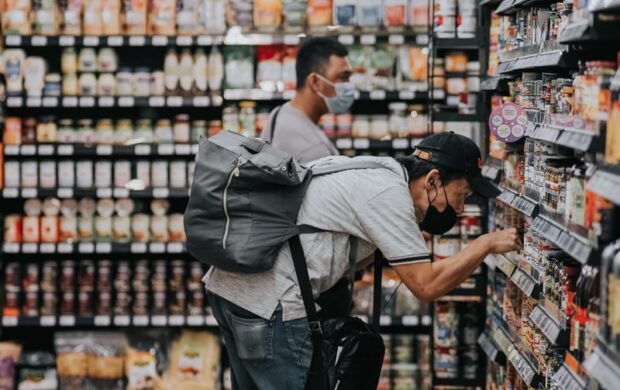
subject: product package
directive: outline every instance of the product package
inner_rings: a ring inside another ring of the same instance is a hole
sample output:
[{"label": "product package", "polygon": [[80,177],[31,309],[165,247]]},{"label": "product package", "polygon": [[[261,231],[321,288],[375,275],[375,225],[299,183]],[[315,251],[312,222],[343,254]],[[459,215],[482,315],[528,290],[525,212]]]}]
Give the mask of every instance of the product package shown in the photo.
[{"label": "product package", "polygon": [[82,22],[81,18],[82,6],[82,0],[68,0],[61,2],[62,22],[63,28],[61,33],[68,35],[80,35],[82,31]]},{"label": "product package", "polygon": [[199,2],[194,0],[181,0],[177,2],[176,27],[177,34],[182,35],[192,35],[200,32],[198,21],[198,12]]},{"label": "product package", "polygon": [[285,52],[282,65],[282,79],[284,83],[284,90],[296,90],[296,68],[297,46],[288,46],[285,48]]},{"label": "product package", "polygon": [[366,91],[370,89],[370,54],[369,52],[371,49],[360,46],[351,46],[349,49],[348,59],[353,72],[350,78],[350,82],[353,83],[356,88],[361,91]]},{"label": "product package", "polygon": [[227,3],[226,15],[226,19],[228,26],[238,26],[244,29],[251,29],[253,26],[253,8],[254,4],[252,0],[232,0]]},{"label": "product package", "polygon": [[307,6],[308,22],[308,26],[312,28],[324,27],[330,25],[332,22],[332,0],[308,0]]},{"label": "product package", "polygon": [[393,71],[395,59],[390,46],[376,46],[371,55],[371,89],[379,89],[390,90],[394,89],[394,76]]},{"label": "product package", "polygon": [[83,3],[83,31],[84,35],[102,35],[103,31],[102,12],[102,0],[88,0]]},{"label": "product package", "polygon": [[85,332],[64,332],[55,334],[55,343],[56,361],[60,385],[60,389],[82,389],[86,387],[86,380],[88,373],[88,343],[89,341]]},{"label": "product package", "polygon": [[103,35],[117,35],[122,33],[121,12],[121,0],[102,0],[102,31]]},{"label": "product package", "polygon": [[422,48],[415,46],[401,46],[398,50],[398,70],[400,74],[398,88],[407,90],[424,90],[426,86],[428,63],[428,57]]},{"label": "product package", "polygon": [[145,35],[147,32],[147,10],[148,2],[145,0],[123,0],[124,22],[125,26],[124,27],[125,33],[129,35]]},{"label": "product package", "polygon": [[31,33],[30,15],[31,7],[31,0],[3,0],[2,15],[2,29],[5,34],[14,34],[27,35]]},{"label": "product package", "polygon": [[26,352],[20,357],[17,390],[53,390],[58,388],[58,383],[55,360],[53,354],[46,352]]},{"label": "product package", "polygon": [[282,10],[283,14],[284,26],[285,31],[292,32],[298,32],[302,31],[305,26],[306,20],[307,0],[282,0]]},{"label": "product package", "polygon": [[175,35],[176,11],[176,4],[175,0],[151,0],[150,4],[148,21],[149,27],[149,33],[155,35]]},{"label": "product package", "polygon": [[213,390],[217,389],[218,375],[217,376],[220,359],[220,346],[217,337],[209,332],[200,332],[184,330],[178,340],[173,341],[170,352],[170,363],[169,368],[164,378],[164,383],[166,388],[173,388],[177,390],[189,390],[199,387],[206,390]]},{"label": "product package", "polygon": [[282,59],[284,48],[279,45],[273,45],[269,46],[258,46],[256,49],[257,64],[256,81],[257,85],[261,90],[271,92],[279,91],[283,90],[282,79],[283,70],[282,65]]},{"label": "product package", "polygon": [[226,0],[198,0],[198,30],[205,33],[220,34],[226,31]]},{"label": "product package", "polygon": [[167,331],[159,331],[142,332],[130,334],[126,354],[126,362],[125,366],[127,381],[127,390],[163,389],[163,380],[161,375],[167,362]]},{"label": "product package", "polygon": [[254,87],[254,47],[250,46],[224,46],[225,70],[225,88],[236,89],[250,89]]},{"label": "product package", "polygon": [[274,31],[280,27],[282,20],[282,0],[255,0],[254,5],[253,14],[254,26],[261,31]]},{"label": "product package", "polygon": [[408,7],[408,0],[386,0],[384,3],[384,24],[388,29],[393,30],[399,29],[407,25]]},{"label": "product package", "polygon": [[12,389],[16,387],[14,381],[16,364],[20,357],[22,350],[21,345],[13,342],[0,342],[0,361],[2,361],[3,366],[0,372],[0,388],[5,389]]},{"label": "product package", "polygon": [[357,25],[357,6],[358,2],[354,0],[333,0],[333,24],[338,25],[351,30]]},{"label": "product package", "polygon": [[58,5],[56,0],[43,0],[45,1],[33,2],[34,26],[34,33],[44,35],[58,35],[60,18]]},{"label": "product package", "polygon": [[382,0],[358,0],[357,15],[357,24],[366,30],[371,29],[371,30],[378,29],[382,25],[383,19],[383,7]]}]

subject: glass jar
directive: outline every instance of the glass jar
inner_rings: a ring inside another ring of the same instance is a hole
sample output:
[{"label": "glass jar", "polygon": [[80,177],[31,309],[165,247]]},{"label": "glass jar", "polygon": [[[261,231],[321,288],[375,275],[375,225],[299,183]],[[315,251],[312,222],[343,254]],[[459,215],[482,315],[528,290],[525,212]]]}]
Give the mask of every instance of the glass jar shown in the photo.
[{"label": "glass jar", "polygon": [[37,134],[36,138],[38,143],[55,143],[57,140],[57,127],[55,117],[51,116],[41,117],[37,126]]},{"label": "glass jar", "polygon": [[201,135],[206,137],[207,135],[207,122],[204,120],[196,120],[192,122],[190,138],[190,142],[193,144],[198,144],[200,139]]},{"label": "glass jar", "polygon": [[133,75],[133,95],[140,97],[145,97],[149,96],[150,92],[150,72],[148,68],[138,68]]},{"label": "glass jar", "polygon": [[223,108],[223,126],[226,130],[239,133],[239,116],[238,112],[237,107],[233,105],[230,105]]},{"label": "glass jar", "polygon": [[79,81],[79,91],[80,95],[85,96],[92,96],[96,95],[97,89],[97,79],[95,74],[89,73],[85,73],[80,76]]},{"label": "glass jar", "polygon": [[164,72],[160,71],[155,71],[151,73],[150,86],[150,94],[153,96],[161,96],[165,94],[165,76]]},{"label": "glass jar", "polygon": [[239,121],[240,125],[240,133],[245,136],[252,138],[256,136],[256,118],[255,109],[256,103],[252,101],[244,101],[240,103]]},{"label": "glass jar", "polygon": [[388,116],[384,115],[374,115],[371,117],[370,130],[370,138],[373,139],[380,140],[384,138],[389,136],[389,127]]},{"label": "glass jar", "polygon": [[79,124],[78,137],[78,142],[88,145],[96,143],[96,132],[91,119],[82,119],[78,122]]},{"label": "glass jar", "polygon": [[112,74],[100,74],[98,82],[98,96],[116,96],[116,77]]},{"label": "glass jar", "polygon": [[395,102],[389,104],[390,115],[389,116],[389,132],[391,137],[395,138],[402,137],[406,137],[408,132],[407,115],[407,107],[406,103],[402,102]]},{"label": "glass jar", "polygon": [[75,128],[72,119],[63,119],[59,121],[59,126],[57,136],[59,143],[75,143],[77,139],[76,129]]},{"label": "glass jar", "polygon": [[63,74],[73,74],[77,73],[78,67],[78,58],[74,48],[70,47],[65,49],[64,48],[61,58],[61,70]]},{"label": "glass jar", "polygon": [[97,72],[97,58],[95,50],[91,48],[83,48],[80,52],[78,59],[78,70],[81,72]]},{"label": "glass jar", "polygon": [[365,115],[355,115],[352,125],[352,138],[370,138],[370,124],[369,117]]},{"label": "glass jar", "polygon": [[134,138],[133,124],[131,119],[119,119],[116,124],[116,128],[115,132],[114,141],[117,144],[122,145],[126,144]]},{"label": "glass jar", "polygon": [[22,136],[21,136],[23,144],[32,144],[36,143],[37,133],[37,120],[33,118],[29,118],[24,121],[24,125],[22,129]]},{"label": "glass jar", "polygon": [[116,82],[117,92],[119,96],[131,96],[133,93],[133,74],[129,68],[120,68],[116,75]]},{"label": "glass jar", "polygon": [[157,121],[155,129],[155,134],[156,142],[161,143],[168,144],[173,143],[174,138],[173,133],[171,121],[167,119],[161,119]]},{"label": "glass jar", "polygon": [[97,123],[97,129],[96,134],[97,144],[106,144],[111,145],[114,141],[114,129],[113,124],[111,119],[100,119]]},{"label": "glass jar", "polygon": [[153,125],[151,120],[147,118],[138,120],[135,131],[134,135],[135,139],[141,142],[148,143],[152,143],[154,139],[153,129]]},{"label": "glass jar", "polygon": [[57,73],[48,73],[45,77],[44,96],[55,96],[57,97],[61,95],[61,75]]},{"label": "glass jar", "polygon": [[189,143],[190,137],[190,126],[189,115],[185,114],[181,114],[176,116],[173,129],[174,139],[174,143]]},{"label": "glass jar", "polygon": [[65,74],[63,77],[62,87],[62,91],[64,96],[75,96],[79,94],[79,89],[78,78],[76,74]]},{"label": "glass jar", "polygon": [[118,65],[118,61],[116,53],[114,49],[108,48],[101,48],[97,60],[97,67],[99,72],[116,72]]},{"label": "glass jar", "polygon": [[223,126],[222,121],[216,120],[214,121],[210,121],[209,124],[208,133],[208,137],[211,137],[216,135],[223,130]]}]

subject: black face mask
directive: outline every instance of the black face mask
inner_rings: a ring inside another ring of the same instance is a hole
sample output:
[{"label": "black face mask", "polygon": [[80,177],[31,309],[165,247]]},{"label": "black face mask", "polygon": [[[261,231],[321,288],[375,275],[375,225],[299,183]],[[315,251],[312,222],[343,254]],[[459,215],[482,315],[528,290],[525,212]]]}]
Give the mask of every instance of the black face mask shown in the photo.
[{"label": "black face mask", "polygon": [[440,235],[445,233],[451,229],[457,223],[457,215],[453,207],[448,202],[447,195],[445,191],[445,186],[442,185],[447,206],[444,211],[440,212],[432,203],[427,190],[427,197],[429,202],[429,206],[426,215],[419,225],[421,229],[433,235]]}]

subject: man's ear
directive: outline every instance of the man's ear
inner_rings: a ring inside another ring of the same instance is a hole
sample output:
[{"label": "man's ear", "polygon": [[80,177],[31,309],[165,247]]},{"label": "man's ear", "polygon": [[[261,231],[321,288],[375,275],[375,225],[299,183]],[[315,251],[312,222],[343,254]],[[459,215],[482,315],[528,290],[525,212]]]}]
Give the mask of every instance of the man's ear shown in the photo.
[{"label": "man's ear", "polygon": [[427,173],[425,181],[425,187],[428,191],[429,190],[437,185],[440,180],[439,173],[440,172],[436,169],[432,169],[429,173]]},{"label": "man's ear", "polygon": [[306,87],[311,91],[315,92],[315,93],[319,91],[319,78],[315,72],[312,72],[307,76],[306,81]]}]

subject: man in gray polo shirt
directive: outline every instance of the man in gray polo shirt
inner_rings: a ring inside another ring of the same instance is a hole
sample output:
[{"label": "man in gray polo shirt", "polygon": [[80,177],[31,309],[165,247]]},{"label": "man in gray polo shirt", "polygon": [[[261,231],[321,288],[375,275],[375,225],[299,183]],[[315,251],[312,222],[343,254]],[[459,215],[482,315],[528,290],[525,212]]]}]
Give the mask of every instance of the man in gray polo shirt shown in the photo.
[{"label": "man in gray polo shirt", "polygon": [[[503,253],[518,249],[519,241],[515,228],[484,235],[473,241],[456,255],[433,264],[421,230],[437,235],[448,231],[457,221],[457,215],[464,210],[465,198],[474,192],[485,197],[498,196],[498,190],[483,178],[480,171],[480,151],[473,141],[452,132],[427,137],[417,147],[413,156],[398,161],[390,158],[361,157],[382,163],[387,169],[351,170],[317,177],[310,183],[298,216],[298,224],[314,226],[327,232],[300,236],[315,299],[348,273],[349,236],[353,235],[360,239],[357,256],[358,267],[364,266],[366,260],[378,248],[409,289],[422,301],[431,301],[453,290],[472,273],[489,253]],[[284,244],[271,270],[254,274],[231,273],[212,268],[204,278],[215,317],[220,326],[231,362],[234,389],[303,389],[312,357],[313,346],[309,335],[307,319],[289,247]],[[327,165],[346,162],[348,158],[336,156],[319,160],[313,164]]]}]

